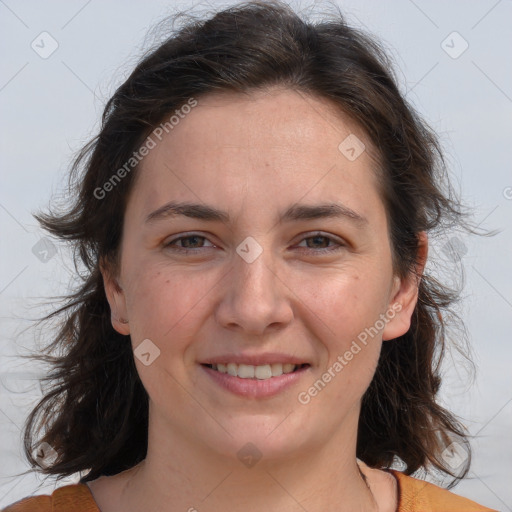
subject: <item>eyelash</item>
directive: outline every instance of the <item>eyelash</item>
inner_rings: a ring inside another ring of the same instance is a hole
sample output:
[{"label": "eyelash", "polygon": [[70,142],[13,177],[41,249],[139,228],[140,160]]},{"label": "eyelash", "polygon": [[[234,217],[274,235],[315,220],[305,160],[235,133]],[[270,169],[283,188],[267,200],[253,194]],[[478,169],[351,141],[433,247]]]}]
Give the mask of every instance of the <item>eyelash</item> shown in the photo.
[{"label": "eyelash", "polygon": [[[338,251],[347,246],[332,237],[325,235],[319,232],[306,237],[302,238],[300,242],[306,240],[320,237],[328,240],[337,244],[337,247],[315,249],[309,248],[303,248],[301,249],[311,250],[316,253],[330,253]],[[192,233],[185,236],[175,238],[164,244],[164,248],[169,249],[180,252],[184,254],[195,253],[197,254],[198,250],[203,248],[201,247],[194,249],[189,249],[176,246],[172,247],[170,245],[180,240],[183,240],[191,238],[201,238],[207,240],[207,237],[198,234]]]}]

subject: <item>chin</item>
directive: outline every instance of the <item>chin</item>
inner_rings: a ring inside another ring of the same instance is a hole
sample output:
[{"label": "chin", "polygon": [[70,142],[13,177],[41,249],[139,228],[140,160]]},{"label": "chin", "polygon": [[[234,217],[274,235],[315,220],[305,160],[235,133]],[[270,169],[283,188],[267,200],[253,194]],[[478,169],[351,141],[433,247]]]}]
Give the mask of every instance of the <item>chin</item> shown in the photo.
[{"label": "chin", "polygon": [[321,432],[316,437],[305,428],[304,422],[291,420],[293,413],[288,417],[286,412],[270,416],[267,414],[263,416],[251,415],[234,417],[229,423],[224,422],[223,425],[232,436],[222,434],[220,438],[216,435],[215,439],[204,440],[210,447],[221,455],[236,459],[246,465],[273,461],[277,462],[281,459],[287,459],[301,453],[308,444],[314,445],[314,439],[323,437]]}]

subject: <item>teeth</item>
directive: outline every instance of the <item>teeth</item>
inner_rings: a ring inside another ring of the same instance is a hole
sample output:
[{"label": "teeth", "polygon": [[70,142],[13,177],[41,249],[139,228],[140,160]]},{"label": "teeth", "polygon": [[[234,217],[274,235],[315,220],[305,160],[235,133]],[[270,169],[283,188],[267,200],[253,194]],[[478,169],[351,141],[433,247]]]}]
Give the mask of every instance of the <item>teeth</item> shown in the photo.
[{"label": "teeth", "polygon": [[288,363],[287,363],[283,365],[283,373],[290,373],[294,370],[296,365]]},{"label": "teeth", "polygon": [[283,365],[279,363],[275,363],[271,365],[271,372],[273,377],[283,374]]},{"label": "teeth", "polygon": [[251,365],[240,364],[237,371],[238,377],[243,378],[254,378],[255,374],[255,367]]},{"label": "teeth", "polygon": [[238,365],[234,363],[222,364],[220,363],[216,365],[213,363],[212,368],[222,373],[226,373],[232,376],[247,379],[254,379],[265,380],[273,377],[277,377],[283,374],[291,373],[296,369],[298,365],[287,363],[284,364],[276,363],[256,366],[243,364]]},{"label": "teeth", "polygon": [[254,373],[256,378],[262,380],[267,379],[272,377],[272,373],[271,366],[269,365],[263,365],[261,366],[256,366],[255,369]]}]

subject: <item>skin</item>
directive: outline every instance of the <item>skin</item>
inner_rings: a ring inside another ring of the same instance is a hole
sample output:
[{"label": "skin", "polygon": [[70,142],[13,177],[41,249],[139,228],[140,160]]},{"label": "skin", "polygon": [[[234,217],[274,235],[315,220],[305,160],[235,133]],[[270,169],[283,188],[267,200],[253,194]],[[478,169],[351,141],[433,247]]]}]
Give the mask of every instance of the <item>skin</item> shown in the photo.
[{"label": "skin", "polygon": [[[359,127],[335,110],[328,100],[281,88],[273,88],[245,95],[218,93],[198,98],[199,103],[144,159],[126,208],[118,273],[103,267],[105,288],[112,312],[112,324],[117,331],[130,337],[134,349],[148,338],[161,352],[147,367],[136,357],[137,370],[150,398],[148,456],[141,464],[116,476],[100,478],[88,484],[102,512],[146,510],[252,511],[396,511],[396,481],[391,474],[359,464],[369,483],[363,482],[356,460],[356,438],[361,399],[374,374],[382,342],[390,342],[407,331],[417,298],[418,280],[413,274],[402,280],[393,274],[387,221],[374,172],[371,141]],[[198,362],[220,354],[258,353],[276,351],[300,357],[311,365],[295,385],[274,397],[261,399],[234,395],[215,384]],[[306,406],[298,402],[298,393],[307,390],[338,359],[365,328],[369,328],[395,303],[401,308],[356,356]],[[229,212],[232,224],[177,217],[145,225],[147,215],[171,200],[205,203]],[[313,205],[327,201],[340,202],[366,218],[368,223],[359,226],[344,217],[276,223],[276,216],[294,203]],[[355,161],[348,160],[337,147],[349,134],[355,134],[368,148]],[[264,251],[250,264],[235,251],[247,236],[253,237]],[[240,462],[236,453],[249,441],[256,446],[263,457],[250,469]],[[417,273],[422,272],[427,255],[427,236],[422,232]],[[163,244],[189,234],[203,238],[183,239],[167,247]],[[321,253],[319,249],[337,247],[341,250]],[[316,231],[333,240],[315,239]],[[197,252],[182,255],[176,247]]]}]

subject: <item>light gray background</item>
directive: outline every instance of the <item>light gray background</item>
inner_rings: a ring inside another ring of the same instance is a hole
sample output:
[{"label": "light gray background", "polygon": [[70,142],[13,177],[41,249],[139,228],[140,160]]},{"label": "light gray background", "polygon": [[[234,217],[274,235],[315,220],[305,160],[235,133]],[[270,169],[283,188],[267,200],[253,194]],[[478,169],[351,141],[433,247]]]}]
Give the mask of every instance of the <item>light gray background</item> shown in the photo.
[{"label": "light gray background", "polygon": [[[466,323],[478,372],[472,383],[457,351],[448,352],[445,363],[446,382],[442,390],[442,401],[463,418],[465,425],[477,438],[472,442],[475,457],[469,479],[458,485],[453,491],[499,510],[512,510],[512,392],[510,367],[512,351],[510,336],[512,306],[511,251],[512,188],[511,153],[512,74],[510,52],[512,45],[512,1],[437,1],[403,0],[388,2],[350,0],[339,2],[350,23],[365,28],[381,38],[397,63],[401,89],[441,136],[455,187],[474,209],[474,220],[484,228],[502,230],[493,238],[458,236],[454,246],[465,267],[466,285],[460,311]],[[0,0],[0,37],[3,63],[0,70],[1,158],[0,218],[1,230],[0,315],[2,325],[0,351],[0,460],[0,507],[31,494],[51,493],[55,486],[53,479],[40,489],[41,476],[13,476],[27,468],[21,456],[20,428],[40,390],[37,383],[26,378],[43,370],[16,356],[33,347],[40,333],[24,330],[43,310],[38,305],[45,298],[68,290],[72,266],[65,248],[58,245],[56,255],[35,244],[44,236],[30,213],[46,205],[55,193],[62,192],[68,166],[75,152],[96,132],[104,103],[131,70],[142,50],[147,29],[178,6],[187,10],[193,3],[156,1],[140,2],[64,0],[48,2]],[[56,51],[44,60],[30,46],[45,30],[59,43]],[[431,257],[446,258],[446,239],[441,239],[431,248]],[[238,2],[210,2],[214,7]],[[311,2],[291,3],[306,8]]]}]

